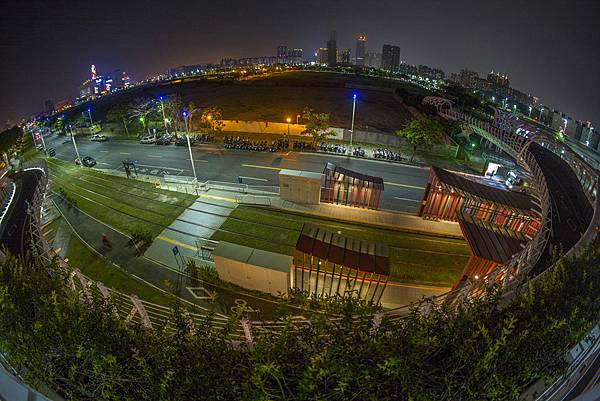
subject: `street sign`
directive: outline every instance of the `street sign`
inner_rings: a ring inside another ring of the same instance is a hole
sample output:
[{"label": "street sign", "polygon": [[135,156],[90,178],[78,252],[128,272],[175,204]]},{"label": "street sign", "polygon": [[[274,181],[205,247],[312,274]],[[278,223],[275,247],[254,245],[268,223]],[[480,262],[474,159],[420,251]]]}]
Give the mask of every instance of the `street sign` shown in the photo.
[{"label": "street sign", "polygon": [[172,249],[172,251],[174,255],[175,256],[179,254],[179,250],[177,246],[175,245]]},{"label": "street sign", "polygon": [[50,157],[54,157],[56,153],[54,148],[49,148],[48,150],[48,154]]}]

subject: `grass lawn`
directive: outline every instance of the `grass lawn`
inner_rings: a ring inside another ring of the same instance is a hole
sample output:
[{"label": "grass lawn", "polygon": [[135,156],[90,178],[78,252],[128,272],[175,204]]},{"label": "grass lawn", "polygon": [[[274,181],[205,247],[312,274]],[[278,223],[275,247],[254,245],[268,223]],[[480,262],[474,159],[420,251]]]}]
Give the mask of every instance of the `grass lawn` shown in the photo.
[{"label": "grass lawn", "polygon": [[448,286],[453,285],[467,262],[470,254],[467,244],[462,240],[390,230],[382,228],[367,227],[343,222],[324,220],[314,217],[264,208],[240,205],[234,210],[218,231],[213,234],[212,239],[226,241],[278,253],[292,255],[303,224],[309,222],[353,238],[373,241],[387,244],[390,248],[390,266],[393,280],[421,284]]},{"label": "grass lawn", "polygon": [[100,257],[83,244],[75,234],[71,234],[66,255],[69,265],[74,268],[78,268],[82,273],[93,280],[101,282],[108,287],[126,294],[134,294],[143,300],[161,305],[168,306],[171,304],[171,298],[166,294],[134,278]]},{"label": "grass lawn", "polygon": [[63,189],[67,195],[76,201],[78,207],[94,217],[124,232],[130,232],[136,225],[146,227],[156,236],[188,207],[193,203],[196,197],[192,195],[158,189],[153,184],[128,179],[121,177],[108,175],[92,169],[78,167],[70,163],[55,159],[47,159],[51,175],[53,190]]}]

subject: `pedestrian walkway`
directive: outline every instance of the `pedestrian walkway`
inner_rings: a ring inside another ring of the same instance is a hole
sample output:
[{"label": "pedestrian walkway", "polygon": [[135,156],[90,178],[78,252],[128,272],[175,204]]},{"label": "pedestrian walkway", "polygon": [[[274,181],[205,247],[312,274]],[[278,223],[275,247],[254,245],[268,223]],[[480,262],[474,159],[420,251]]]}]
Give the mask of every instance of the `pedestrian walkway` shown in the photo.
[{"label": "pedestrian walkway", "polygon": [[210,239],[216,230],[221,226],[238,203],[237,199],[231,198],[231,194],[220,191],[210,191],[204,194],[179,216],[168,228],[164,229],[145,253],[146,257],[172,267],[177,266],[171,250],[176,245],[183,256],[195,259],[199,263],[210,264],[198,253],[199,243],[210,244]]},{"label": "pedestrian walkway", "polygon": [[[230,289],[218,287],[207,283],[201,285],[208,291],[217,293],[217,301],[213,302],[199,297],[197,293],[206,294],[197,289],[199,284],[190,282],[188,276],[181,276],[177,270],[156,262],[146,257],[140,256],[130,237],[97,220],[80,210],[57,198],[55,204],[62,217],[67,221],[72,231],[76,233],[82,241],[96,252],[126,272],[156,287],[166,290],[166,282],[176,283],[180,282],[184,283],[177,287],[177,295],[187,301],[223,314],[230,314],[232,310],[238,309],[241,303],[253,310],[251,319],[268,319],[273,318],[279,303],[245,294],[239,293]],[[111,245],[110,250],[104,247],[100,238],[104,232],[107,236]],[[173,258],[173,253],[168,248],[168,252]]]}]

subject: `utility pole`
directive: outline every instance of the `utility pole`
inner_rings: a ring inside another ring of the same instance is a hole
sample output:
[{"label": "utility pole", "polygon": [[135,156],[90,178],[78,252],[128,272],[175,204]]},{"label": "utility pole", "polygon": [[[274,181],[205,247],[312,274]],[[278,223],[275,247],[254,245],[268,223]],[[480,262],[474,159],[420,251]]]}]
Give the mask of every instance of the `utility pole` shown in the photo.
[{"label": "utility pole", "polygon": [[352,148],[353,140],[354,123],[355,117],[355,113],[356,99],[357,95],[355,94],[353,94],[353,105],[352,114],[351,131],[350,144],[350,148]]}]

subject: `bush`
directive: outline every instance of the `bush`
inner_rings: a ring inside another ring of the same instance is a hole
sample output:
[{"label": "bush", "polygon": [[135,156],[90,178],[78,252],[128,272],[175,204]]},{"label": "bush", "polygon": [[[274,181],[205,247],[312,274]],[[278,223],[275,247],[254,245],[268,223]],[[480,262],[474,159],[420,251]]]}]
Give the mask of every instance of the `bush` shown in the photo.
[{"label": "bush", "polygon": [[[310,324],[293,324],[289,315],[283,318],[284,327],[276,332],[257,328],[253,329],[255,343],[252,350],[229,342],[230,329],[240,326],[233,320],[222,330],[213,329],[210,317],[192,333],[184,309],[175,304],[172,315],[173,331],[160,328],[148,330],[128,325],[114,315],[112,303],[97,299],[86,301],[66,285],[68,275],[38,258],[18,259],[9,257],[0,267],[0,349],[30,384],[45,383],[69,399],[84,400],[239,400],[321,399],[336,400],[517,400],[524,387],[538,379],[549,380],[565,371],[565,352],[588,331],[600,315],[600,249],[597,244],[580,258],[566,260],[535,282],[528,283],[509,305],[500,307],[500,294],[496,288],[490,288],[486,296],[456,309],[447,305],[433,306],[426,315],[413,308],[405,318],[395,320],[385,317],[378,328],[374,329],[370,313],[356,312],[349,300],[338,300],[342,314],[333,320],[320,313],[309,317]],[[207,267],[197,267],[199,274],[214,275]]]},{"label": "bush", "polygon": [[145,245],[146,244],[150,244],[153,240],[153,236],[151,230],[145,227],[140,225],[135,225],[131,231],[131,235],[134,242],[140,242]]}]

